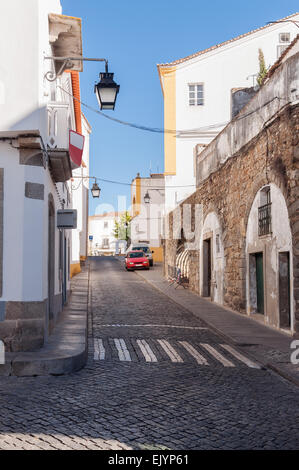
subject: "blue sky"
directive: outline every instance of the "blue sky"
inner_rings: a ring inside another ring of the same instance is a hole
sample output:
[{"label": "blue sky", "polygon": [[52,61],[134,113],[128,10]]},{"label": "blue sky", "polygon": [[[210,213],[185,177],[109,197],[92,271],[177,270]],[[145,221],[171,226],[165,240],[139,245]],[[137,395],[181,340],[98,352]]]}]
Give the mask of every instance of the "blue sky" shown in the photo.
[{"label": "blue sky", "polygon": [[[61,0],[64,14],[82,18],[83,30],[83,52],[85,57],[106,57],[109,61],[109,70],[115,73],[115,81],[121,86],[115,110],[105,112],[122,120],[154,127],[163,127],[163,99],[156,64],[175,60],[229,39],[264,25],[269,21],[287,16],[298,10],[298,1],[292,0],[285,2],[278,0],[252,0],[248,2],[215,0],[211,2],[196,0],[152,0],[148,1],[136,0],[116,0],[112,1],[90,0]],[[83,107],[83,111],[87,117],[92,127],[90,160],[91,164],[90,172],[91,176],[128,183],[140,172],[142,176],[148,176],[151,164],[152,172],[163,172],[163,134],[155,134],[120,125],[104,118]],[[99,73],[105,69],[102,63],[84,63],[84,71],[81,75],[81,100],[98,109],[94,89],[94,85]],[[117,197],[124,194],[130,202],[130,187],[111,184],[99,181],[102,190],[101,203],[113,205],[117,210]],[[90,215],[103,210],[98,201],[90,198]]]}]

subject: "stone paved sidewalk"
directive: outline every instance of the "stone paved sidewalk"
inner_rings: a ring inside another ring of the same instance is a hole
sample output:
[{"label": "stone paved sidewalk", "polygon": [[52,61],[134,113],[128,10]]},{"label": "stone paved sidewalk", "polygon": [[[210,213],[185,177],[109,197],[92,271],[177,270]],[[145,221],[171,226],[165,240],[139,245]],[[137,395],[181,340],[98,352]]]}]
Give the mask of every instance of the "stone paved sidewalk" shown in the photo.
[{"label": "stone paved sidewalk", "polygon": [[163,277],[161,265],[157,264],[148,271],[137,271],[135,272],[148,282],[148,283],[180,305],[192,312],[196,317],[201,319],[213,330],[243,350],[254,359],[299,386],[299,365],[295,365],[290,362],[290,357],[292,352],[291,343],[296,339],[287,334],[271,328],[260,323],[246,316],[220,306],[203,298],[192,292],[182,287],[175,289],[175,286],[170,286],[168,281]]}]

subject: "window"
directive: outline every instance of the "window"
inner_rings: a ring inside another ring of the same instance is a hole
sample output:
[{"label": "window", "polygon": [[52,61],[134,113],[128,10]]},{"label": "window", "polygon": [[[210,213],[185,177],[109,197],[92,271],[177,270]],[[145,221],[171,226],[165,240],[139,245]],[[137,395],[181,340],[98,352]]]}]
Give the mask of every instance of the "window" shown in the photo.
[{"label": "window", "polygon": [[260,194],[260,206],[263,206],[267,204],[271,203],[271,199],[270,186],[265,186],[265,187],[261,189]]},{"label": "window", "polygon": [[282,43],[290,43],[290,33],[280,33],[279,36],[279,42]]},{"label": "window", "polygon": [[272,228],[271,205],[271,199],[270,188],[271,187],[267,186],[260,191],[260,206],[258,209],[258,231],[260,236],[268,235],[272,233]]},{"label": "window", "polygon": [[108,222],[104,222],[104,229],[107,229],[108,227]]},{"label": "window", "polygon": [[102,247],[103,249],[108,248],[109,248],[109,239],[106,239],[106,238],[102,240]]},{"label": "window", "polygon": [[203,88],[203,84],[190,84],[189,87],[189,106],[203,106],[204,104]]},{"label": "window", "polygon": [[139,253],[134,252],[136,253],[134,253],[132,252],[128,254],[128,258],[142,258],[144,257],[143,254],[140,253],[143,253],[141,249]]}]

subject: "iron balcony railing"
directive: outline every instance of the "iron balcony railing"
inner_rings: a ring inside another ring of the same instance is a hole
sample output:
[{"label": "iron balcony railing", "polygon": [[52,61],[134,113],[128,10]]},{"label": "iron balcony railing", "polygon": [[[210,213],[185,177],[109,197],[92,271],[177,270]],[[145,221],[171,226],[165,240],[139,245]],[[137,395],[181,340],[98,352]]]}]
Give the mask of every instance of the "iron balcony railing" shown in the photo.
[{"label": "iron balcony railing", "polygon": [[268,203],[268,204],[262,206],[258,208],[258,218],[259,236],[262,236],[267,235],[272,233],[272,224],[271,209],[272,203]]}]

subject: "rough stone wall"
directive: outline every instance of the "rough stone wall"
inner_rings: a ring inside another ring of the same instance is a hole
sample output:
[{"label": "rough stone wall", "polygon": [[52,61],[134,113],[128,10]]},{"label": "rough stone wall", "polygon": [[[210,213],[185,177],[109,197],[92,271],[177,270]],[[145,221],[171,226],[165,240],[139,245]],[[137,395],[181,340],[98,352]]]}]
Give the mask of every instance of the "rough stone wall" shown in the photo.
[{"label": "rough stone wall", "polygon": [[[224,304],[241,312],[245,312],[246,304],[246,255],[245,251],[247,222],[252,204],[257,192],[262,186],[272,182],[280,188],[285,198],[289,214],[293,243],[293,267],[295,307],[295,331],[299,333],[299,188],[298,184],[299,168],[299,105],[285,108],[275,120],[261,131],[259,135],[226,161],[220,168],[210,175],[192,195],[183,204],[202,204],[204,218],[213,210],[218,215],[222,230],[225,262],[224,277]],[[164,240],[165,254],[165,270],[167,273],[167,265],[172,263],[178,240]],[[198,257],[193,257],[192,268],[192,273],[199,273]],[[195,278],[190,281],[190,287],[198,292],[200,283]],[[170,231],[172,229],[175,212],[169,215]]]}]

